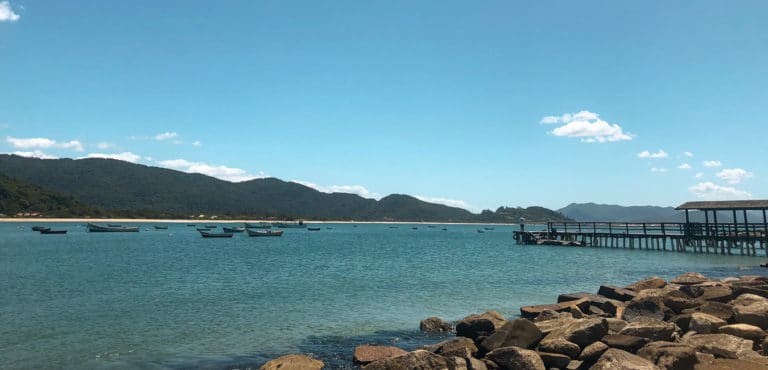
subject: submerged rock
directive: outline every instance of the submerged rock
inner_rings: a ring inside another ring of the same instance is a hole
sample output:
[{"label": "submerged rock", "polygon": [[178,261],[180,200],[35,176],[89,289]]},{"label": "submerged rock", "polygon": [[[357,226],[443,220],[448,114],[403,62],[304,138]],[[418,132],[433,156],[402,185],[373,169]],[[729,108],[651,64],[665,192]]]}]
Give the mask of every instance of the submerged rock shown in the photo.
[{"label": "submerged rock", "polygon": [[477,341],[480,336],[484,337],[488,336],[503,325],[507,321],[505,317],[496,311],[488,311],[484,313],[472,315],[466,317],[457,323],[456,328],[457,335],[469,338]]}]

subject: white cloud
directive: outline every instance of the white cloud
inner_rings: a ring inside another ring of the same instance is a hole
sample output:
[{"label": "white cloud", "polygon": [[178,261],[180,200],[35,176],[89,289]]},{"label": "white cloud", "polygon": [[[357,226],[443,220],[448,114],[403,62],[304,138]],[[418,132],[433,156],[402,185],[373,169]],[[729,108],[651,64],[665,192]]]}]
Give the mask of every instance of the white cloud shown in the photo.
[{"label": "white cloud", "polygon": [[155,135],[154,138],[155,140],[160,141],[171,139],[178,137],[178,134],[175,132],[163,132],[165,133],[160,133]]},{"label": "white cloud", "polygon": [[736,168],[732,169],[724,169],[715,175],[719,178],[725,180],[730,184],[736,184],[746,179],[753,177],[753,173],[744,170],[740,168]]},{"label": "white cloud", "polygon": [[699,172],[695,174],[695,178],[701,178],[705,175],[701,172]]},{"label": "white cloud", "polygon": [[713,160],[707,160],[709,161],[704,161],[703,164],[706,167],[718,167],[722,165],[723,164],[719,161]]},{"label": "white cloud", "polygon": [[612,124],[600,119],[597,113],[586,111],[582,111],[572,114],[567,113],[560,116],[547,116],[542,118],[540,124],[563,124],[549,132],[556,136],[561,136],[575,138],[579,138],[584,142],[595,143],[613,142],[633,139],[632,135],[624,132],[620,126],[616,124]]},{"label": "white cloud", "polygon": [[346,193],[355,194],[360,196],[364,198],[375,199],[380,199],[381,197],[378,193],[372,192],[363,186],[359,185],[335,185],[325,186],[316,184],[311,182],[298,180],[292,180],[292,182],[300,184],[314,189],[321,192],[326,193]]},{"label": "white cloud", "polygon": [[667,172],[667,169],[665,168],[660,168],[652,167],[651,170],[651,172],[656,172],[663,173]]},{"label": "white cloud", "polygon": [[202,142],[198,140],[198,141],[191,142],[193,146],[198,147],[202,146]]},{"label": "white cloud", "polygon": [[194,162],[181,159],[176,159],[172,160],[165,160],[155,162],[160,165],[167,168],[178,170],[189,173],[198,173],[218,178],[222,180],[233,182],[241,182],[266,177],[262,172],[257,175],[250,174],[246,171],[242,169],[229,167],[221,165],[212,165],[201,162]]},{"label": "white cloud", "polygon": [[130,152],[124,152],[120,153],[90,153],[85,156],[77,159],[92,158],[97,158],[112,159],[124,161],[133,163],[137,163],[141,158],[141,156],[135,154]]},{"label": "white cloud", "polygon": [[745,199],[751,198],[751,194],[745,191],[739,190],[732,187],[726,187],[715,184],[711,182],[703,182],[696,185],[689,187],[689,191],[698,197],[707,200],[728,200]]},{"label": "white cloud", "polygon": [[686,170],[692,169],[691,165],[690,165],[687,163],[682,163],[676,168]]},{"label": "white cloud", "polygon": [[692,152],[686,151],[683,154],[687,157],[692,157],[695,155]]},{"label": "white cloud", "polygon": [[453,199],[436,197],[427,197],[423,196],[415,195],[416,198],[425,202],[440,204],[465,209],[469,209],[470,207],[465,201]]},{"label": "white cloud", "polygon": [[652,153],[647,150],[644,151],[637,154],[638,158],[650,158],[655,159],[666,158],[668,157],[668,153],[660,149],[657,153]]},{"label": "white cloud", "polygon": [[10,137],[6,137],[6,142],[10,144],[15,148],[24,149],[30,149],[41,148],[39,149],[56,148],[69,149],[81,152],[84,151],[82,143],[76,140],[65,142],[58,142],[55,140],[47,138],[16,138],[8,136]]},{"label": "white cloud", "polygon": [[58,157],[50,155],[45,153],[40,150],[37,150],[33,151],[17,151],[10,153],[12,154],[24,157],[36,158],[45,159],[57,159]]},{"label": "white cloud", "polygon": [[14,22],[20,19],[20,15],[14,12],[10,5],[9,1],[0,1],[0,22]]},{"label": "white cloud", "polygon": [[96,144],[96,147],[101,150],[108,149],[114,146],[113,144],[105,142],[100,142]]}]

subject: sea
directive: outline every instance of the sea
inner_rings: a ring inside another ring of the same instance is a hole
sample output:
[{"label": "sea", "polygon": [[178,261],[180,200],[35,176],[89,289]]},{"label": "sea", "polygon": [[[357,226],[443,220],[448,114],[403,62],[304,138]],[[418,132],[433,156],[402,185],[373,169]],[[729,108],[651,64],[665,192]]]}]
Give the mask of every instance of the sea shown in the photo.
[{"label": "sea", "polygon": [[[714,278],[745,275],[766,275],[765,257],[727,256],[625,249],[515,245],[512,235],[517,226],[505,225],[377,224],[315,224],[322,230],[286,229],[283,237],[257,238],[241,234],[225,239],[202,238],[195,228],[182,223],[161,223],[169,229],[155,230],[156,223],[123,223],[142,227],[138,233],[88,233],[84,223],[0,223],[0,369],[256,369],[269,359],[288,353],[305,353],[323,360],[329,369],[351,369],[354,347],[363,344],[395,345],[408,350],[446,338],[418,332],[419,321],[434,315],[450,321],[494,309],[511,318],[518,316],[520,306],[555,302],[559,293],[595,292],[601,284],[624,285],[653,275],[668,279],[688,271],[697,271]],[[68,230],[66,235],[43,235],[30,230],[34,224]]]}]

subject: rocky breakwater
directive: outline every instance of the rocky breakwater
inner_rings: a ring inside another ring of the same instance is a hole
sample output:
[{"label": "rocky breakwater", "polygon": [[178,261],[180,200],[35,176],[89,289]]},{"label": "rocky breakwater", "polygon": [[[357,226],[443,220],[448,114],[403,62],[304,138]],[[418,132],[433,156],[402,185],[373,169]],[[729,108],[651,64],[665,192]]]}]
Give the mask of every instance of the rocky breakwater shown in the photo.
[{"label": "rocky breakwater", "polygon": [[[562,294],[554,304],[520,307],[520,318],[508,319],[494,311],[468,316],[455,324],[456,337],[409,352],[390,347],[366,346],[355,351],[355,362],[365,370],[404,369],[503,370],[589,369],[593,370],[622,369],[768,369],[768,276],[746,276],[714,280],[697,273],[686,273],[668,282],[655,276],[624,287],[603,285],[594,294],[585,292]],[[422,330],[446,331],[450,326],[430,317],[428,323],[422,323]],[[292,368],[281,366],[283,370]]]}]

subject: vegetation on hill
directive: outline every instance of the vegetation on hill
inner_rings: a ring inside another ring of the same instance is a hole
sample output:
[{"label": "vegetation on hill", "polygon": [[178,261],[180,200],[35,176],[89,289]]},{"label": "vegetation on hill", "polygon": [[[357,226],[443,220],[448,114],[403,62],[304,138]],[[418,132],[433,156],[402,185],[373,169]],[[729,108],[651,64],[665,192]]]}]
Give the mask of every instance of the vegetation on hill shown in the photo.
[{"label": "vegetation on hill", "polygon": [[485,210],[481,212],[480,217],[481,221],[489,222],[518,223],[522,217],[527,222],[567,221],[572,220],[560,213],[546,208],[535,206],[525,208],[517,207],[518,208],[504,207],[499,207],[495,212],[490,210]]},{"label": "vegetation on hill", "polygon": [[22,214],[29,216],[34,216],[40,214],[56,217],[81,216],[90,214],[94,214],[96,210],[77,201],[71,196],[61,194],[43,189],[41,187],[23,182],[4,175],[0,172],[0,214],[11,216]]}]

